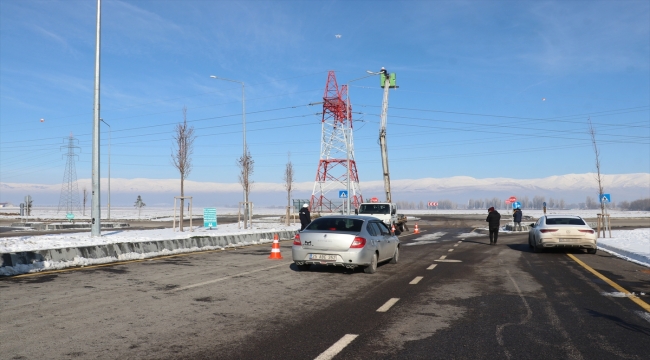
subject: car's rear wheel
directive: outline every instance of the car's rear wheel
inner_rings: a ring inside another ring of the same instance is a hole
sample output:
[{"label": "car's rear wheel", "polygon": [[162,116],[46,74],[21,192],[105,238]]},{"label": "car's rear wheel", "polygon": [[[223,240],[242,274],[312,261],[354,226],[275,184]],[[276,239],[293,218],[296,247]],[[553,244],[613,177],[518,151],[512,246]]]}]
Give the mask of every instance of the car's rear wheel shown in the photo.
[{"label": "car's rear wheel", "polygon": [[597,252],[597,248],[589,248],[588,250],[587,248],[587,253],[590,254],[596,254]]},{"label": "car's rear wheel", "polygon": [[532,243],[533,248],[533,252],[537,253],[541,253],[543,251],[543,247],[538,245],[533,241],[533,245]]},{"label": "car's rear wheel", "polygon": [[396,248],[393,258],[390,261],[391,264],[397,264],[399,260],[399,247]]},{"label": "car's rear wheel", "polygon": [[533,248],[533,245],[531,241],[531,237],[529,234],[528,239],[528,244],[530,248]]},{"label": "car's rear wheel", "polygon": [[364,270],[365,273],[369,274],[373,274],[376,272],[377,266],[377,260],[378,262],[377,254],[375,253],[372,258],[371,263],[370,265],[365,267]]}]

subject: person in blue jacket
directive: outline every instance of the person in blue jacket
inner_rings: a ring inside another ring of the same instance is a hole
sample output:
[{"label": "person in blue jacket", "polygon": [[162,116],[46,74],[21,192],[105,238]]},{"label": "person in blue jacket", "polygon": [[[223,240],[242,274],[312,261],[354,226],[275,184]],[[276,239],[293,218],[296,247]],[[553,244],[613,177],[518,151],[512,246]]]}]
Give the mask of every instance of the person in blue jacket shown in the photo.
[{"label": "person in blue jacket", "polygon": [[516,208],[514,211],[513,216],[514,225],[513,227],[513,231],[522,231],[521,222],[523,214],[520,208]]}]

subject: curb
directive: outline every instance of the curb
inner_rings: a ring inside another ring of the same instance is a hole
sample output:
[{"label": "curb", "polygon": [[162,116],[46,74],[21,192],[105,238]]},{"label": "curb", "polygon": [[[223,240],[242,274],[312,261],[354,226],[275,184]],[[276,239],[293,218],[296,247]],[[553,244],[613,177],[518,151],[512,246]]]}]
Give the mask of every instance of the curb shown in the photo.
[{"label": "curb", "polygon": [[272,242],[275,234],[284,240],[293,239],[297,231],[281,231],[275,232],[213,236],[194,236],[189,238],[181,239],[118,243],[54,249],[12,253],[0,253],[0,275],[12,275],[78,266],[84,263],[99,264],[154,257],[179,253],[196,252],[222,249],[239,246]]}]

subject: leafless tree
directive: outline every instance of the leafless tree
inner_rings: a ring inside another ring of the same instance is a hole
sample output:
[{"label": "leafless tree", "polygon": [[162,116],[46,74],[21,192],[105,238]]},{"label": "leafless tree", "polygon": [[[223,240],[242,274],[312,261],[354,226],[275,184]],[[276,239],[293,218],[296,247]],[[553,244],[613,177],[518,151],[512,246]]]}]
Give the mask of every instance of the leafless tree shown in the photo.
[{"label": "leafless tree", "polygon": [[244,213],[244,228],[248,228],[248,224],[250,223],[251,219],[250,220],[249,197],[250,191],[252,187],[253,182],[250,178],[254,171],[254,161],[247,147],[245,153],[236,161],[240,169],[239,181],[243,188],[245,196]]},{"label": "leafless tree", "polygon": [[291,203],[290,205],[291,196],[293,188],[294,176],[294,172],[292,163],[290,159],[290,153],[288,153],[288,161],[285,168],[284,178],[285,184],[285,188],[287,191],[287,200],[286,219],[285,224],[288,226],[290,223],[290,211]]},{"label": "leafless tree", "polygon": [[[171,159],[173,164],[179,172],[180,176],[180,196],[184,197],[184,181],[192,170],[192,161],[191,156],[193,152],[193,144],[196,137],[194,133],[194,127],[187,124],[187,108],[184,106],[182,111],[183,115],[183,122],[176,125],[173,137],[174,143],[172,148]],[[180,204],[180,231],[183,231],[183,221],[184,199],[181,197]]]},{"label": "leafless tree", "polygon": [[87,200],[87,190],[85,186],[83,189],[83,216],[85,216],[85,211]]},{"label": "leafless tree", "polygon": [[601,210],[601,213],[604,213],[604,209],[605,203],[601,198],[604,193],[603,183],[601,175],[601,171],[599,157],[599,150],[597,146],[596,137],[595,138],[596,133],[591,121],[589,117],[588,121],[589,127],[589,133],[591,137],[592,143],[594,150],[596,163],[597,175],[596,179],[598,184],[599,197]]}]

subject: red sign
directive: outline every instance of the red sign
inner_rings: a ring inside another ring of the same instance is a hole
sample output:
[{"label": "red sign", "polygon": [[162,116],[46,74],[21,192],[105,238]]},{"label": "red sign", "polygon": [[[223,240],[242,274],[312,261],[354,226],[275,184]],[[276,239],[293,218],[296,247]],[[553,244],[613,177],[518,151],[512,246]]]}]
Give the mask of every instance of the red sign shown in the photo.
[{"label": "red sign", "polygon": [[518,199],[514,196],[512,196],[508,199],[512,204],[512,202],[516,202],[517,200]]},{"label": "red sign", "polygon": [[438,206],[438,202],[428,202],[428,206],[431,207],[436,207]]},{"label": "red sign", "polygon": [[378,203],[379,201],[379,199],[375,197],[372,197],[370,200],[371,203]]}]

